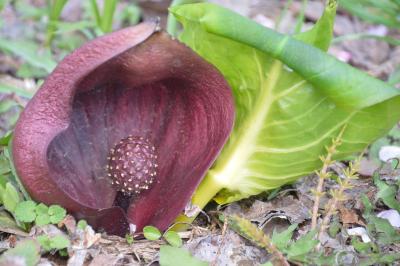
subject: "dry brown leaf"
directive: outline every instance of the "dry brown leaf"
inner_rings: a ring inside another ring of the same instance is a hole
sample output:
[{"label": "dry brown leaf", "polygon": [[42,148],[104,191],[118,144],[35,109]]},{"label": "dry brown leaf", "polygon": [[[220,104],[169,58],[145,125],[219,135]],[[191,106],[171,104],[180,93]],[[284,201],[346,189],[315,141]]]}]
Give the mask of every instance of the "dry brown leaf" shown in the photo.
[{"label": "dry brown leaf", "polygon": [[343,224],[356,224],[364,226],[366,226],[364,222],[361,220],[360,219],[359,215],[353,210],[348,209],[344,208],[339,208],[340,216],[340,220],[341,220]]}]

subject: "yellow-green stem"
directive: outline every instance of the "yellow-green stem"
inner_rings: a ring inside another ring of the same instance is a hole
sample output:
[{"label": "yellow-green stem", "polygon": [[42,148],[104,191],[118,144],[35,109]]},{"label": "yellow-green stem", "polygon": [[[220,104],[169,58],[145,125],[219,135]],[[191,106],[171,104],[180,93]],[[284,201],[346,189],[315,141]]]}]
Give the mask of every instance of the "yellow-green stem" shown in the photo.
[{"label": "yellow-green stem", "polygon": [[217,183],[213,177],[212,170],[211,170],[204,179],[199,186],[195,192],[191,200],[191,207],[199,211],[194,214],[195,215],[191,215],[187,216],[184,212],[180,214],[175,221],[176,225],[172,229],[178,231],[187,230],[188,224],[192,223],[199,213],[214,197],[223,187],[221,184]]}]

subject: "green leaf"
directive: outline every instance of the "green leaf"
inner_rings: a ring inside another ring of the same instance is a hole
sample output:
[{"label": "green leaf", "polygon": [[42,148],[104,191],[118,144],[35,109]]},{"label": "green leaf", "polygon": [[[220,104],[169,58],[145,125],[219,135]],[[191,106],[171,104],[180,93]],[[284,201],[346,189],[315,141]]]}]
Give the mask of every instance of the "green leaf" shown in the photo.
[{"label": "green leaf", "polygon": [[59,250],[61,249],[68,248],[70,245],[70,240],[64,236],[62,235],[58,235],[51,238],[50,239],[50,245],[51,249]]},{"label": "green leaf", "polygon": [[10,173],[11,170],[9,162],[6,156],[2,153],[1,155],[0,153],[0,174],[3,175]]},{"label": "green leaf", "polygon": [[232,88],[235,100],[236,114],[235,126],[231,135],[220,156],[199,187],[191,203],[202,208],[216,192],[221,191],[215,199],[222,204],[248,197],[289,183],[322,167],[319,156],[325,153],[325,147],[346,127],[336,159],[340,159],[362,150],[371,142],[387,133],[400,118],[400,91],[340,61],[324,52],[330,42],[336,2],[331,0],[328,4],[325,13],[311,32],[291,37],[276,32],[228,10],[209,3],[183,5],[169,9],[185,27],[181,40],[220,70]]},{"label": "green leaf", "polygon": [[[12,137],[12,131],[8,131],[6,134],[1,137],[0,138],[0,146],[8,146],[10,141]],[[0,90],[1,93],[1,88]],[[1,83],[0,86],[1,87]]]},{"label": "green leaf", "polygon": [[389,27],[400,29],[400,22],[398,14],[400,13],[400,3],[394,1],[382,0],[378,1],[370,0],[340,0],[340,6],[348,11],[352,14],[361,18],[362,19],[372,23],[383,24]]},{"label": "green leaf", "polygon": [[149,240],[156,240],[160,239],[161,235],[161,233],[156,227],[152,226],[145,226],[143,229],[143,233],[145,238]]},{"label": "green leaf", "polygon": [[68,257],[68,250],[66,249],[61,249],[63,250],[59,250],[58,252],[60,256],[64,257]]},{"label": "green leaf", "polygon": [[3,99],[0,103],[0,114],[3,113],[7,112],[13,108],[13,107],[18,106],[19,106],[18,103],[13,100],[11,100]]},{"label": "green leaf", "polygon": [[207,263],[199,260],[191,256],[190,252],[185,249],[164,245],[160,247],[160,261],[159,261],[161,266],[175,266],[180,265],[201,266],[206,266],[209,264]]},{"label": "green leaf", "polygon": [[82,230],[86,230],[85,229],[88,225],[86,220],[79,220],[78,224],[77,225],[78,228]]},{"label": "green leaf", "polygon": [[377,251],[377,247],[373,242],[369,242],[365,243],[360,241],[357,237],[352,237],[351,240],[351,244],[357,252],[366,254],[370,254]]},{"label": "green leaf", "polygon": [[363,216],[368,217],[372,212],[374,208],[373,204],[369,201],[369,199],[365,194],[361,194],[361,202],[362,202],[364,207],[364,211]]},{"label": "green leaf", "polygon": [[42,69],[32,65],[28,63],[23,63],[18,69],[16,73],[16,75],[20,78],[24,79],[31,78],[42,78],[46,77],[48,73],[47,72],[46,70]]},{"label": "green leaf", "polygon": [[54,36],[54,32],[55,32],[57,28],[54,24],[54,22],[58,22],[62,11],[65,6],[67,2],[67,0],[55,0],[51,2],[50,7],[49,21],[47,29],[46,45],[50,45],[52,40]]},{"label": "green leaf", "polygon": [[6,185],[5,191],[3,195],[2,194],[2,199],[4,206],[9,212],[14,213],[14,211],[17,205],[21,200],[20,196],[18,192],[13,185],[9,182]]},{"label": "green leaf", "polygon": [[396,229],[391,225],[387,219],[380,218],[373,215],[371,215],[371,216],[367,218],[368,224],[367,228],[369,232],[373,230],[370,229],[373,227],[374,235],[376,236],[378,243],[383,245],[395,243],[400,243],[400,233],[396,231]]},{"label": "green leaf", "polygon": [[294,230],[297,228],[298,224],[294,224],[290,226],[286,230],[280,233],[278,233],[275,231],[274,231],[271,239],[273,244],[280,250],[282,250],[287,247],[293,235]]},{"label": "green leaf", "polygon": [[321,17],[316,24],[310,30],[301,33],[294,36],[296,39],[312,45],[324,51],[328,50],[332,40],[333,36],[333,29],[336,12],[337,5],[336,1],[328,1],[327,7]]},{"label": "green leaf", "polygon": [[[24,89],[19,88],[15,87],[5,84],[0,83],[0,92],[3,93],[15,93],[16,95],[28,98],[31,98],[33,95],[33,93]],[[2,146],[7,146],[3,144],[2,142]]]},{"label": "green leaf", "polygon": [[400,260],[400,253],[394,253],[390,254],[374,254],[370,255],[368,259],[370,264],[368,265],[373,265],[376,263],[378,263],[388,265],[392,265],[392,263]]},{"label": "green leaf", "polygon": [[0,0],[0,10],[1,12],[7,3],[8,5],[8,1],[10,0]]},{"label": "green leaf", "polygon": [[316,235],[316,231],[310,231],[310,232],[303,236],[301,238],[291,245],[289,247],[287,250],[287,254],[289,258],[303,261],[304,259],[303,257],[313,250],[318,243],[318,240],[314,239],[315,235]]},{"label": "green leaf", "polygon": [[64,236],[62,235],[57,235],[53,237],[50,237],[46,235],[41,235],[37,237],[38,242],[40,243],[42,247],[45,251],[58,250],[62,249],[67,248],[70,246],[70,240]]},{"label": "green leaf", "polygon": [[50,216],[47,214],[41,214],[37,215],[37,216],[35,220],[35,224],[38,226],[41,226],[46,225],[51,223]]},{"label": "green leaf", "polygon": [[41,235],[36,238],[37,240],[40,244],[42,248],[46,251],[50,251],[52,249],[51,246],[50,238],[46,235]]},{"label": "green leaf", "polygon": [[8,232],[11,233],[15,231],[19,231],[21,230],[18,226],[15,221],[8,213],[4,211],[0,211],[0,231],[4,232]]},{"label": "green leaf", "polygon": [[128,244],[131,245],[134,243],[134,237],[130,234],[127,233],[125,236],[125,238]]},{"label": "green leaf", "polygon": [[170,230],[166,232],[165,232],[163,236],[164,239],[172,246],[177,247],[181,247],[183,243],[181,238],[177,232]]},{"label": "green leaf", "polygon": [[46,225],[51,223],[50,218],[50,216],[46,213],[42,213],[44,214],[39,214],[36,216],[35,223],[37,226],[41,226]]},{"label": "green leaf", "polygon": [[[40,259],[40,246],[36,241],[32,240],[25,240],[18,242],[15,248],[10,249],[3,254],[0,258],[0,265],[17,265],[34,266],[38,264]],[[20,262],[23,261],[23,264]]]},{"label": "green leaf", "polygon": [[395,71],[391,74],[389,78],[388,83],[392,85],[400,84],[400,65],[398,65]]},{"label": "green leaf", "polygon": [[[177,37],[178,23],[175,17],[171,14],[169,14],[168,17],[167,21],[167,25],[166,29],[168,33],[172,36]],[[170,5],[170,7],[172,7],[180,5],[189,4],[198,2],[202,2],[202,0],[173,0]]]},{"label": "green leaf", "polygon": [[22,184],[16,172],[13,161],[12,156],[12,141],[10,141],[7,147],[8,148],[4,150],[4,153],[8,160],[12,175],[13,181],[15,181],[18,186],[19,191],[21,191],[24,199],[26,200],[30,200],[31,199],[29,195]]},{"label": "green leaf", "polygon": [[52,22],[50,22],[49,25],[53,26],[58,29],[53,33],[58,34],[64,34],[75,31],[83,31],[88,28],[93,27],[93,23],[90,21],[67,22],[60,21]]},{"label": "green leaf", "polygon": [[376,185],[378,189],[378,193],[376,194],[376,198],[378,199],[382,199],[382,200],[385,204],[387,206],[400,212],[400,202],[396,200],[396,197],[398,190],[397,186],[393,185],[392,186],[388,185],[385,181],[380,180],[379,173],[375,173],[373,178],[374,180],[374,184]]},{"label": "green leaf", "polygon": [[36,215],[35,211],[36,203],[32,201],[21,201],[23,202],[19,202],[16,207],[14,213],[16,219],[22,222],[28,222],[28,223],[32,222],[36,219]]},{"label": "green leaf", "polygon": [[[3,196],[5,193],[5,187],[3,187],[3,184],[0,184],[0,205],[3,204]],[[3,177],[2,175],[1,177]]]},{"label": "green leaf", "polygon": [[24,59],[25,61],[33,66],[46,70],[49,74],[55,67],[57,63],[53,60],[49,50],[45,50],[42,52],[37,52],[40,50],[36,43],[26,40],[22,40],[14,41],[0,38],[0,50],[3,50],[7,52],[10,52]]},{"label": "green leaf", "polygon": [[50,221],[52,224],[56,224],[60,222],[65,218],[66,214],[66,210],[60,206],[58,205],[51,205],[48,210],[48,214],[50,217]]},{"label": "green leaf", "polygon": [[328,229],[329,236],[333,238],[336,238],[337,233],[340,231],[341,227],[341,225],[337,219],[335,219],[330,225]]},{"label": "green leaf", "polygon": [[0,175],[0,189],[2,189],[4,190],[0,190],[0,200],[1,202],[1,197],[2,199],[1,195],[5,194],[4,193],[5,188],[6,184],[9,180],[7,176],[5,175]]},{"label": "green leaf", "polygon": [[22,16],[22,18],[28,18],[39,19],[46,16],[48,11],[48,9],[47,8],[39,7],[36,6],[29,3],[30,2],[22,1],[15,1],[14,5],[19,14],[23,15]]},{"label": "green leaf", "polygon": [[35,211],[37,215],[48,214],[49,209],[45,204],[41,203],[37,205],[36,204]]},{"label": "green leaf", "polygon": [[124,8],[125,9],[121,12],[116,13],[117,19],[117,20],[122,22],[126,21],[128,25],[135,25],[139,23],[141,18],[141,11],[140,7],[134,4],[132,4],[128,6]]}]

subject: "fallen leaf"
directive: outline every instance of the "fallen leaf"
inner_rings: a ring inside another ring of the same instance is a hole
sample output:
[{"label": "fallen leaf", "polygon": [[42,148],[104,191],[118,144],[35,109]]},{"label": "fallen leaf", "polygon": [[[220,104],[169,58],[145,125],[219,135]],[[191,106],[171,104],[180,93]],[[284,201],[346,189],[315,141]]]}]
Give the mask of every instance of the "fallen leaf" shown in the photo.
[{"label": "fallen leaf", "polygon": [[58,228],[59,227],[65,226],[68,232],[71,234],[75,233],[76,229],[76,221],[74,217],[70,215],[66,215],[64,219],[58,224]]},{"label": "fallen leaf", "polygon": [[364,226],[366,226],[364,222],[361,220],[360,219],[359,215],[353,210],[348,209],[344,208],[339,208],[340,216],[340,220],[341,220],[343,224],[356,224]]}]

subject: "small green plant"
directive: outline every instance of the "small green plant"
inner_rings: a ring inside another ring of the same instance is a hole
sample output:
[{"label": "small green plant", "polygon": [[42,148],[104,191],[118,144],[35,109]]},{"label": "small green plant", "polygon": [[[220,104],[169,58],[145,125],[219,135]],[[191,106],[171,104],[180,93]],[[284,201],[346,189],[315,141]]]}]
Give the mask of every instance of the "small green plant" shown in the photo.
[{"label": "small green plant", "polygon": [[70,245],[70,241],[66,236],[62,235],[58,235],[51,237],[47,235],[41,235],[37,237],[37,241],[39,242],[41,246],[46,252],[63,250],[64,249],[68,248]]},{"label": "small green plant", "polygon": [[153,241],[158,240],[162,238],[169,244],[174,247],[178,247],[182,246],[183,243],[181,238],[178,233],[170,229],[169,229],[162,234],[159,229],[153,226],[145,226],[143,229],[143,233],[145,238]]},{"label": "small green plant", "polygon": [[130,245],[132,245],[134,242],[134,238],[132,234],[126,234],[125,236],[126,242]]},{"label": "small green plant", "polygon": [[388,245],[400,244],[400,233],[385,219],[377,217],[374,212],[375,206],[370,201],[366,195],[362,195],[361,199],[364,206],[363,216],[366,221],[367,227],[366,227],[368,235],[372,241],[368,243],[361,242],[353,236],[352,244],[357,251],[361,254],[361,265],[373,265],[379,263],[387,263],[389,264],[400,259],[400,254],[387,252],[384,247]]},{"label": "small green plant", "polygon": [[79,222],[77,224],[77,228],[82,229],[80,230],[85,230],[85,229],[88,225],[86,220],[79,220]]},{"label": "small green plant", "polygon": [[90,2],[93,14],[95,18],[96,24],[98,28],[102,33],[106,33],[111,31],[112,29],[113,19],[116,8],[118,1],[119,0],[108,0],[104,1],[104,6],[102,14],[96,0],[90,0]]},{"label": "small green plant", "polygon": [[20,182],[14,170],[9,152],[9,148],[11,136],[10,134],[2,138],[3,146],[0,155],[0,204],[4,206],[5,210],[9,212],[16,220],[16,221],[22,229],[27,230],[34,224],[39,226],[49,224],[57,224],[65,217],[66,213],[65,209],[57,205],[47,206],[42,203],[38,204],[36,202],[32,201]]},{"label": "small green plant", "polygon": [[176,247],[181,247],[183,243],[181,238],[177,232],[171,230],[167,230],[163,235],[163,237],[171,246]]},{"label": "small green plant", "polygon": [[57,28],[57,23],[59,22],[59,18],[64,7],[67,2],[67,0],[55,0],[53,1],[49,1],[49,20],[47,29],[46,42],[47,45],[51,44],[52,41],[54,37],[54,34]]},{"label": "small green plant", "polygon": [[[400,213],[400,203],[396,198],[396,196],[399,190],[400,186],[400,177],[397,177],[397,182],[393,184],[389,184],[386,182],[380,179],[380,176],[378,171],[376,171],[373,176],[374,183],[378,189],[378,193],[376,195],[376,200],[382,200],[384,204],[388,207],[396,210]],[[398,159],[394,160],[395,163],[394,168],[397,168],[398,164]]]},{"label": "small green plant", "polygon": [[58,205],[52,205],[48,207],[42,203],[38,204],[32,201],[23,201],[18,203],[15,209],[15,215],[16,219],[22,222],[31,223],[35,222],[36,225],[57,224],[65,218],[66,214],[66,210]]},{"label": "small green plant", "polygon": [[154,241],[160,239],[162,235],[159,229],[153,226],[145,226],[143,229],[143,233],[145,238],[148,240]]}]

